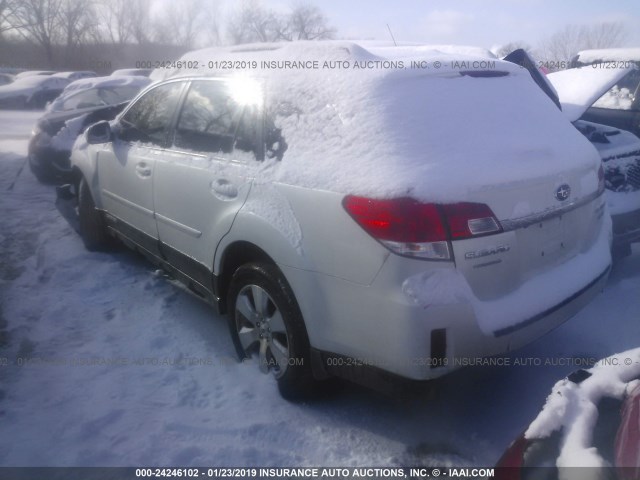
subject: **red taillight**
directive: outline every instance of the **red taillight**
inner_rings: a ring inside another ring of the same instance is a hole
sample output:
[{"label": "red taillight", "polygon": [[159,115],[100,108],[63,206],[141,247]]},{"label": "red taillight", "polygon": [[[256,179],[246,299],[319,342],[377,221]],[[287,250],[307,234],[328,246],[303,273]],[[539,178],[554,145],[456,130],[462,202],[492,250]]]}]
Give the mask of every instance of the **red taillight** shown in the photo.
[{"label": "red taillight", "polygon": [[501,228],[491,209],[486,204],[472,203],[459,203],[443,205],[444,210],[450,230],[452,240],[467,238],[480,235],[499,232]]},{"label": "red taillight", "polygon": [[487,205],[474,203],[462,203],[441,205],[430,203],[422,203],[407,197],[387,200],[382,200],[353,196],[346,196],[343,203],[345,209],[364,230],[393,251],[402,255],[434,259],[451,259],[449,241],[472,237],[502,231],[499,223]]},{"label": "red taillight", "polygon": [[433,204],[422,204],[410,198],[401,198],[389,200],[379,200],[353,196],[347,196],[344,201],[344,206],[347,211],[370,235],[379,240],[385,240],[399,242],[426,242],[447,240],[446,230],[437,207]]}]

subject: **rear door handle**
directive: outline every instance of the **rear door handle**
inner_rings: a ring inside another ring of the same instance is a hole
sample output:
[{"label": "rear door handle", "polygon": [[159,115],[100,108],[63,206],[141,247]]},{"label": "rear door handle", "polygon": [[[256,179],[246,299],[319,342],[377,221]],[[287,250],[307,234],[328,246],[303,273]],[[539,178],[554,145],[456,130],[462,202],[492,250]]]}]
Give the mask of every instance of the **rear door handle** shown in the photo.
[{"label": "rear door handle", "polygon": [[238,188],[232,183],[225,179],[216,179],[211,182],[211,191],[215,197],[221,200],[230,200],[235,199],[238,195]]}]

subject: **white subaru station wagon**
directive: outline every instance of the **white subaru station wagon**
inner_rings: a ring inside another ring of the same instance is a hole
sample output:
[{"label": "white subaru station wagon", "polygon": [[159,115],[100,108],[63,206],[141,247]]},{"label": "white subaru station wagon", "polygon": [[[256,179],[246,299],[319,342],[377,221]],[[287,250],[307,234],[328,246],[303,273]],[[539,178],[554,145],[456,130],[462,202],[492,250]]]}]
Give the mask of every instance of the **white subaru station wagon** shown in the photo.
[{"label": "white subaru station wagon", "polygon": [[80,231],[87,249],[103,249],[116,239],[144,254],[228,316],[231,335],[241,358],[253,356],[262,372],[273,374],[285,399],[311,394],[323,380],[337,375],[366,385],[435,378],[476,359],[509,351],[536,339],[574,315],[602,289],[610,267],[611,226],[603,195],[604,183],[598,153],[533,82],[527,70],[499,60],[426,48],[395,57],[391,47],[383,57],[348,41],[295,43],[205,49],[186,54],[174,69],[153,74],[158,81],[139,94],[115,121],[94,123],[76,143],[72,156],[76,179]]}]

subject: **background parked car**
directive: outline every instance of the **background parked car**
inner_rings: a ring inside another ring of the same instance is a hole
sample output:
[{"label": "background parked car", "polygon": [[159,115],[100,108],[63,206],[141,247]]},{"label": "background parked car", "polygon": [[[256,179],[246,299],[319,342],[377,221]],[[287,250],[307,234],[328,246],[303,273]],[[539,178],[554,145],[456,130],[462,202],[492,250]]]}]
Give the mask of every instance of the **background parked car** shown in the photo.
[{"label": "background parked car", "polygon": [[[551,73],[547,77],[558,93],[564,114],[592,143],[599,152],[603,161],[607,194],[607,200],[613,221],[614,243],[615,254],[624,255],[631,253],[630,243],[640,241],[640,140],[634,133],[618,128],[586,120],[595,116],[587,114],[593,106],[608,101],[610,105],[635,104],[638,98],[619,86],[630,79],[637,82],[640,78],[640,70],[634,67],[621,68],[616,64],[598,64]],[[640,110],[618,110],[623,114],[627,112],[640,121]],[[620,122],[614,121],[608,123],[630,124],[620,115]],[[616,111],[606,108],[601,110],[615,114]],[[606,120],[601,115],[596,118]]]},{"label": "background parked car", "polygon": [[54,71],[30,70],[26,70],[28,71],[23,71],[17,74],[16,73],[16,78],[24,78],[32,76],[47,76],[57,73]]},{"label": "background parked car", "polygon": [[[629,69],[626,75],[619,78],[609,89],[602,92],[585,110],[581,116],[581,119],[597,123],[608,125],[629,131],[640,137],[640,48],[621,48],[617,49],[609,49],[587,50],[579,52],[572,60],[572,66],[576,68],[581,67],[587,67],[595,69],[606,69],[613,66],[618,69]],[[628,68],[635,65],[636,69]]]},{"label": "background parked car", "polygon": [[97,77],[96,73],[92,71],[71,71],[67,72],[59,72],[51,75],[55,77],[65,78],[72,82],[79,79],[86,78]]},{"label": "background parked car", "polygon": [[0,73],[0,86],[12,83],[15,79],[13,75],[5,73]]},{"label": "background parked car", "polygon": [[633,62],[640,68],[640,48],[611,48],[609,49],[592,49],[580,51],[572,58],[571,63],[572,68],[608,62]]},{"label": "background parked car", "polygon": [[[113,235],[152,258],[200,295],[228,313],[230,330],[241,358],[255,354],[260,371],[274,375],[284,396],[299,396],[316,380],[338,375],[363,383],[400,376],[414,380],[435,378],[462,366],[456,359],[490,355],[524,345],[570,318],[601,290],[610,269],[610,221],[604,203],[604,181],[598,154],[522,71],[511,63],[495,60],[493,69],[478,69],[453,61],[486,62],[484,57],[430,51],[417,59],[442,62],[443,69],[426,72],[403,68],[390,51],[384,59],[350,42],[304,43],[204,50],[185,55],[186,64],[230,57],[266,66],[299,58],[373,65],[382,59],[395,68],[350,70],[339,77],[327,70],[266,69],[255,72],[256,78],[231,78],[222,71],[208,72],[214,79],[183,71],[158,71],[159,76],[172,77],[148,87],[115,121],[92,124],[74,146],[71,163],[77,169],[79,229],[87,249],[107,247]],[[461,121],[475,128],[460,130]]]},{"label": "background parked car", "polygon": [[153,71],[153,69],[119,69],[112,72],[110,76],[149,76]]},{"label": "background parked car", "polygon": [[0,108],[34,108],[32,109],[44,108],[48,102],[54,100],[63,90],[69,82],[67,79],[53,77],[46,75],[34,75],[15,79],[17,80],[7,85],[0,86]]},{"label": "background parked car", "polygon": [[112,120],[139,91],[151,82],[147,77],[123,77],[99,77],[84,79],[71,83],[57,99],[52,102],[37,123],[29,143],[28,154],[30,168],[36,177],[43,182],[70,181],[70,167],[69,158],[72,145],[76,138],[87,126],[100,120]]},{"label": "background parked car", "polygon": [[604,358],[591,368],[578,370],[555,384],[543,408],[524,433],[513,442],[498,462],[495,479],[514,480],[533,478],[540,480],[556,480],[560,478],[578,478],[636,480],[640,477],[640,348]]}]

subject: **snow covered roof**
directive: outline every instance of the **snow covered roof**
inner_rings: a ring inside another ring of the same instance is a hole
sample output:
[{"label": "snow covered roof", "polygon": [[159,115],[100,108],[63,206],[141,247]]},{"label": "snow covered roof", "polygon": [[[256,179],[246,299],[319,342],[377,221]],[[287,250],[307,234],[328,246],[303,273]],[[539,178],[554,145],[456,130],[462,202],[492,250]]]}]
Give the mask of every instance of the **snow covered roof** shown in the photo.
[{"label": "snow covered roof", "polygon": [[147,76],[153,69],[147,69],[141,68],[139,69],[119,69],[112,72],[110,76]]},{"label": "snow covered roof", "polygon": [[32,76],[47,76],[56,73],[55,71],[24,71],[17,74],[16,75],[17,78],[24,78]]},{"label": "snow covered roof", "polygon": [[96,73],[92,71],[67,71],[65,72],[59,72],[52,75],[54,77],[58,77],[65,78],[71,80],[87,77],[97,77]]},{"label": "snow covered roof", "polygon": [[606,467],[606,462],[591,444],[591,434],[598,416],[597,404],[604,396],[621,399],[640,384],[640,348],[617,354],[600,361],[596,366],[587,370],[590,376],[578,384],[566,378],[556,383],[543,408],[537,417],[530,425],[525,433],[527,439],[545,438],[555,431],[562,430],[563,439],[560,453],[556,465],[560,467]]},{"label": "snow covered roof", "polygon": [[473,56],[491,59],[498,58],[489,50],[481,47],[462,45],[449,45],[441,44],[431,45],[408,43],[399,43],[395,46],[393,43],[377,42],[371,42],[365,41],[358,44],[371,52],[383,56],[389,55],[397,58],[428,54],[441,54]]},{"label": "snow covered roof", "polygon": [[[411,70],[410,59],[419,59],[425,61],[440,62],[438,66],[430,69],[432,74],[445,74],[451,70],[453,61],[470,62],[497,58],[484,48],[449,45],[409,45],[393,46],[385,42],[368,42],[357,43],[345,41],[302,42],[244,44],[236,46],[207,48],[186,53],[179,61],[186,65],[182,68],[170,69],[163,68],[154,70],[150,76],[155,81],[178,75],[194,74],[215,75],[244,72],[245,73],[258,72],[263,75],[270,75],[284,69],[325,71],[328,75],[330,70],[341,69],[334,62],[350,62],[350,68],[365,70],[393,70],[392,61],[406,61],[405,69]],[[514,73],[517,69],[507,62],[499,62],[496,69]],[[476,67],[464,64],[455,68],[456,75],[460,70],[470,70]],[[428,73],[429,68],[421,68],[422,73]],[[231,60],[236,64],[228,64]],[[257,62],[253,64],[245,62]]]},{"label": "snow covered roof", "polygon": [[600,49],[584,50],[579,52],[574,59],[577,62],[585,64],[599,63],[617,61],[629,61],[640,62],[640,48],[615,48],[611,49]]},{"label": "snow covered roof", "polygon": [[547,79],[552,83],[558,94],[565,115],[572,122],[578,120],[591,105],[622,78],[633,68],[594,68],[589,66],[551,73],[547,75]]},{"label": "snow covered roof", "polygon": [[93,88],[101,88],[121,86],[138,86],[142,88],[150,84],[151,80],[147,77],[139,76],[123,76],[112,77],[114,76],[93,77],[76,80],[70,83],[64,90],[63,95],[66,95],[71,92]]},{"label": "snow covered roof", "polygon": [[[264,162],[264,180],[380,198],[411,194],[416,199],[428,201],[450,201],[472,196],[471,192],[497,183],[526,180],[553,172],[565,172],[573,167],[588,172],[600,163],[594,148],[566,119],[533,81],[528,71],[510,62],[457,53],[451,54],[427,48],[408,55],[408,49],[390,50],[385,56],[377,55],[353,42],[334,41],[247,45],[205,49],[186,53],[177,63],[184,68],[155,70],[151,76],[153,80],[192,75],[261,77],[269,114],[288,146],[281,162]],[[412,59],[428,62],[428,68],[411,68]]]},{"label": "snow covered roof", "polygon": [[[26,88],[36,88],[46,83],[50,83],[52,77],[48,76],[33,75],[35,76],[22,77],[20,78],[16,77],[12,83],[0,86],[1,91],[20,90]],[[67,82],[65,79],[59,78],[55,80],[58,80],[62,85]]]}]

